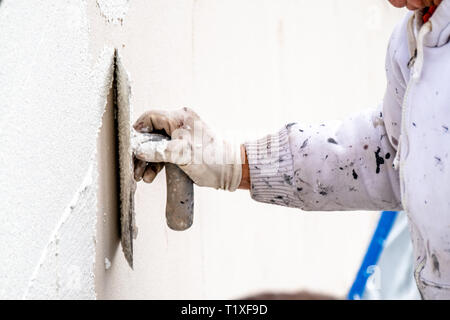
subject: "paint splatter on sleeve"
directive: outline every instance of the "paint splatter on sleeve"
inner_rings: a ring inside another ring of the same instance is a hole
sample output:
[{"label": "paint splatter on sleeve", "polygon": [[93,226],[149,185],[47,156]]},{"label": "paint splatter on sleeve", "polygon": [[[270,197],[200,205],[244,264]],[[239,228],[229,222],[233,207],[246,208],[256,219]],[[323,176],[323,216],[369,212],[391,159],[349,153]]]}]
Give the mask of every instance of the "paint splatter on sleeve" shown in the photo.
[{"label": "paint splatter on sleeve", "polygon": [[388,138],[381,110],[368,110],[339,123],[328,123],[316,125],[290,124],[277,133],[246,145],[247,154],[249,160],[252,198],[258,201],[313,211],[371,210],[397,210],[401,208],[398,172],[391,165],[396,152]]}]

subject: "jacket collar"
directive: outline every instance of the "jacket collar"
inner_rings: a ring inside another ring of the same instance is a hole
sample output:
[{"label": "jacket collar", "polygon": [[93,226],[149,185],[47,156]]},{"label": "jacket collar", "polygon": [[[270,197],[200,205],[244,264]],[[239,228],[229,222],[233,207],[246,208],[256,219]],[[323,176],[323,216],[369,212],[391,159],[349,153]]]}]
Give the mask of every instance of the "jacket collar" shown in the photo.
[{"label": "jacket collar", "polygon": [[[430,19],[432,25],[432,29],[430,33],[425,37],[424,42],[424,46],[429,47],[440,47],[446,44],[450,41],[450,0],[443,0],[434,13]],[[422,21],[423,11],[416,11],[415,16],[417,29],[418,31],[423,24]]]}]

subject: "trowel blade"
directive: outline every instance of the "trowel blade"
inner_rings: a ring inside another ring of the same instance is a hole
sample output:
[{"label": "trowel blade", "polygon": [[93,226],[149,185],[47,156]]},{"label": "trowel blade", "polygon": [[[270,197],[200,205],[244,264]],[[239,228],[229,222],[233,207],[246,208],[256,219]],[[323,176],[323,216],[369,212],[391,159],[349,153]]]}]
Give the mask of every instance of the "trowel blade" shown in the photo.
[{"label": "trowel blade", "polygon": [[137,229],[135,221],[135,207],[134,198],[136,187],[136,183],[134,179],[133,156],[131,146],[131,108],[130,104],[131,90],[127,73],[123,67],[117,51],[116,50],[115,63],[114,79],[113,83],[115,95],[116,121],[116,132],[118,139],[119,182],[120,206],[121,243],[124,255],[131,268],[133,268],[133,241],[137,236]]}]

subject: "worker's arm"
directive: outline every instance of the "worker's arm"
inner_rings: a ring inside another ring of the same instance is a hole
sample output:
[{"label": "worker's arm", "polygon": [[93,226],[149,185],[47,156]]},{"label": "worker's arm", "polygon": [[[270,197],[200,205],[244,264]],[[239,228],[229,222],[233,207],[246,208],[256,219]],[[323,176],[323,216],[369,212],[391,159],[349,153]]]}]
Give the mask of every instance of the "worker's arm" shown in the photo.
[{"label": "worker's arm", "polygon": [[258,201],[315,211],[360,210],[393,210],[401,208],[399,180],[398,171],[393,168],[393,162],[396,152],[389,141],[381,110],[368,110],[337,123],[325,123],[313,125],[297,123],[287,125],[278,132],[253,142],[246,143],[245,147],[249,165],[249,179],[252,198]]}]

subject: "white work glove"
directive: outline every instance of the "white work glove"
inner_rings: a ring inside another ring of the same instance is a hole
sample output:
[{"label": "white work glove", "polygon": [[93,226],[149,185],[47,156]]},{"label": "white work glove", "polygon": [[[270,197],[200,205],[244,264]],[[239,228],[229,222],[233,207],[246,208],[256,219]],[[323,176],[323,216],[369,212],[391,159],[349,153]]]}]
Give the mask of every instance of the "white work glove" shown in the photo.
[{"label": "white work glove", "polygon": [[240,185],[242,172],[241,149],[240,145],[231,143],[220,138],[205,124],[195,112],[187,108],[173,111],[149,111],[140,116],[133,126],[137,132],[146,133],[164,133],[171,137],[171,141],[164,141],[156,142],[143,139],[134,141],[133,146],[135,158],[135,178],[138,182],[142,177],[145,182],[151,183],[162,167],[164,162],[176,163],[197,185],[231,191],[235,191]]}]

